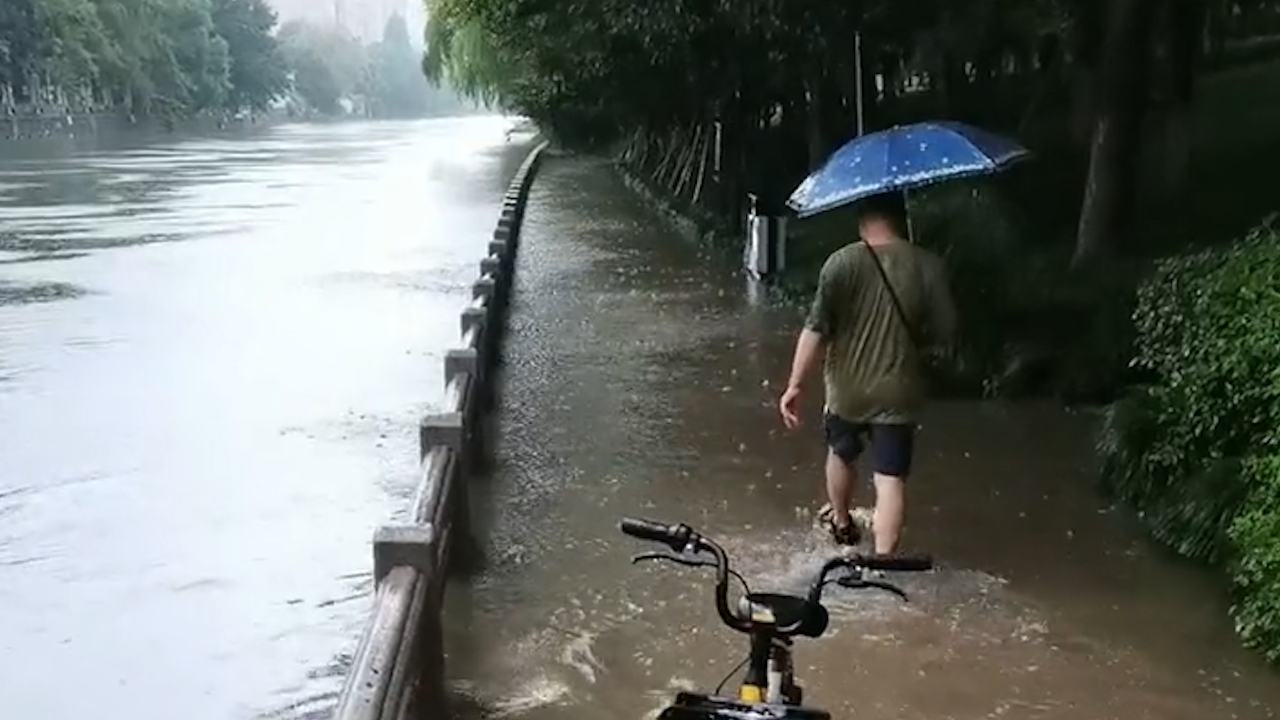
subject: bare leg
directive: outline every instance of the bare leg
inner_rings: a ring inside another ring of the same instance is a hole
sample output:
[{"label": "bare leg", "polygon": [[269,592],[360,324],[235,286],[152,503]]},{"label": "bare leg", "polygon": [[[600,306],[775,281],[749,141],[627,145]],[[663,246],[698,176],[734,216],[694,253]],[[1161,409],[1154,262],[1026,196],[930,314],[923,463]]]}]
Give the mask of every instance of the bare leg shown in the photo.
[{"label": "bare leg", "polygon": [[850,524],[850,512],[856,480],[856,470],[828,449],[825,467],[827,493],[832,512],[832,520],[838,529],[846,527]]},{"label": "bare leg", "polygon": [[873,531],[875,538],[875,550],[877,554],[887,554],[895,551],[904,521],[905,505],[905,483],[904,478],[877,473],[873,476],[876,493],[876,499],[873,522]]}]

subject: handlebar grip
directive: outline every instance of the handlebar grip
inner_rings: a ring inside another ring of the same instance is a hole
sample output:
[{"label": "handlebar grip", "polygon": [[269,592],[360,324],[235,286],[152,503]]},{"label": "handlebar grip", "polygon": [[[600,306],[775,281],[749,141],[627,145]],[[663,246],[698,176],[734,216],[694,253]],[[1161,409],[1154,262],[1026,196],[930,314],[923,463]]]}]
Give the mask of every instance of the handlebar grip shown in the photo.
[{"label": "handlebar grip", "polygon": [[864,567],[871,570],[914,572],[933,570],[934,564],[932,557],[928,555],[879,555],[864,557]]},{"label": "handlebar grip", "polygon": [[628,535],[643,540],[672,545],[680,541],[677,531],[678,526],[671,526],[653,521],[637,518],[623,518],[619,524],[619,530]]}]

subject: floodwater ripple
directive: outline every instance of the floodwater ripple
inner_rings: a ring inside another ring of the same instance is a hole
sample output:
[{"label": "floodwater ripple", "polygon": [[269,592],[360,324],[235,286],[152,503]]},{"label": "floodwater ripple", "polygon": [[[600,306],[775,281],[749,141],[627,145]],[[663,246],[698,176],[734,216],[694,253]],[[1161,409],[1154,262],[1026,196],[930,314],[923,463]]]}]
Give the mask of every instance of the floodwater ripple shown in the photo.
[{"label": "floodwater ripple", "polygon": [[[706,572],[628,561],[641,545],[617,533],[616,522],[624,514],[687,522],[720,540],[749,581],[760,590],[803,588],[832,549],[810,517],[821,501],[821,445],[815,431],[784,433],[776,416],[777,381],[787,372],[800,312],[761,303],[729,264],[679,239],[625,189],[604,162],[551,156],[543,166],[526,215],[507,345],[497,469],[472,502],[489,561],[482,576],[447,597],[447,665],[458,700],[457,714],[547,720],[652,718],[676,689],[712,689],[746,653],[744,637],[722,627],[711,604],[712,579]],[[1205,573],[1171,563],[1094,494],[1090,456],[1093,418],[1045,404],[938,403],[923,418],[906,543],[937,554],[945,567],[937,574],[902,578],[913,603],[831,588],[832,628],[826,638],[798,642],[796,663],[808,701],[841,717],[892,720],[1182,720],[1271,718],[1280,707],[1280,682],[1232,635],[1222,589]],[[820,408],[820,397],[806,397],[806,408]]]},{"label": "floodwater ripple", "polygon": [[373,527],[406,512],[417,479],[416,422],[443,397],[442,356],[457,340],[457,321],[509,179],[527,149],[526,137],[505,142],[499,117],[399,123],[280,127],[241,136],[162,139],[116,147],[39,149],[0,161],[0,608],[0,702],[13,720],[83,717],[101,713],[136,719],[324,718],[331,710],[367,614],[371,581],[368,545]]}]

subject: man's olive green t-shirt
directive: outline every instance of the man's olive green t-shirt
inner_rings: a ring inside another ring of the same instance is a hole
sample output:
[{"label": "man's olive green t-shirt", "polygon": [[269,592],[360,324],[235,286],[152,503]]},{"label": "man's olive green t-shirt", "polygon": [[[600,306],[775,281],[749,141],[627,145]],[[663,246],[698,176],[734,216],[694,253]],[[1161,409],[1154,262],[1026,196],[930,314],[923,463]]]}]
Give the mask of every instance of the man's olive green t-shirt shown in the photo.
[{"label": "man's olive green t-shirt", "polygon": [[[823,337],[825,352],[824,375],[827,411],[853,423],[914,423],[926,397],[923,360],[925,346],[950,343],[955,329],[955,311],[940,257],[907,241],[895,241],[870,247],[864,241],[850,244],[834,252],[823,265],[816,294],[805,325]],[[877,257],[899,300],[911,331],[897,314],[883,276],[875,266]]]}]

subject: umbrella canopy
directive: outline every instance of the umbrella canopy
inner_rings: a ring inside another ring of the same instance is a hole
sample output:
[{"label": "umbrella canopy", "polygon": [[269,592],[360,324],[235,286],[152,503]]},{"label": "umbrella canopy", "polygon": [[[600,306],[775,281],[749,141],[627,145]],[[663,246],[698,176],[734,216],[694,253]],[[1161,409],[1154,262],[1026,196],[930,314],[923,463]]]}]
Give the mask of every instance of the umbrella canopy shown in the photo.
[{"label": "umbrella canopy", "polygon": [[872,195],[890,191],[903,191],[946,180],[997,172],[1030,155],[1029,151],[1014,141],[959,122],[935,121],[896,127],[855,138],[833,153],[822,167],[804,180],[786,202],[802,218],[842,206]]}]

